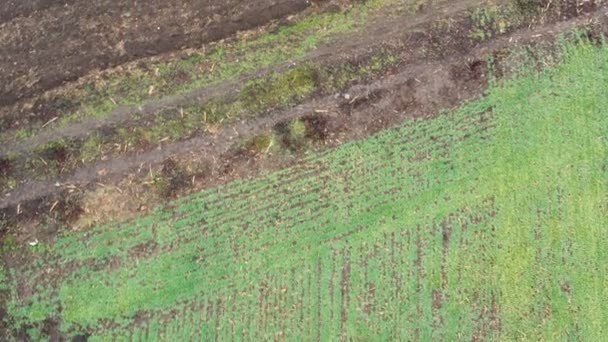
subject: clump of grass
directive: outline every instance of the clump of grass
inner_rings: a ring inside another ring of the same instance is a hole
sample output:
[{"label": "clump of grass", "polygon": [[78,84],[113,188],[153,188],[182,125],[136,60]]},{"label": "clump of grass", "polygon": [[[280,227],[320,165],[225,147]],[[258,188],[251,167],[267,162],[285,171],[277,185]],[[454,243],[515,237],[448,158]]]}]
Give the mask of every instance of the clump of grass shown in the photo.
[{"label": "clump of grass", "polygon": [[306,125],[302,119],[295,119],[290,122],[289,126],[289,130],[290,136],[294,139],[298,140],[304,138],[306,134]]},{"label": "clump of grass", "polygon": [[471,14],[471,20],[474,26],[469,33],[469,37],[475,40],[482,41],[489,39],[496,35],[505,33],[511,25],[509,16],[504,13],[504,9],[494,6],[488,7],[480,7],[475,9]]},{"label": "clump of grass", "polygon": [[12,252],[18,249],[18,245],[16,237],[14,234],[7,233],[3,238],[1,242],[0,249],[0,255],[7,253]]},{"label": "clump of grass", "polygon": [[162,198],[168,198],[175,197],[179,191],[186,187],[190,182],[190,177],[188,172],[178,162],[173,159],[169,159],[164,162],[160,173],[154,178],[152,183],[157,194]]},{"label": "clump of grass", "polygon": [[35,135],[36,131],[32,128],[28,127],[18,128],[14,133],[14,139],[19,140],[23,140],[31,137]]},{"label": "clump of grass", "polygon": [[102,148],[105,142],[101,134],[96,132],[87,138],[82,145],[79,150],[80,155],[79,156],[80,160],[86,163],[91,162],[100,158],[103,154]]},{"label": "clump of grass", "polygon": [[257,154],[266,154],[270,152],[272,148],[277,146],[277,137],[275,133],[271,131],[263,132],[263,133],[259,134],[253,138],[251,140],[247,145],[248,149],[253,152]]},{"label": "clump of grass", "polygon": [[309,142],[307,138],[307,127],[305,122],[302,119],[298,118],[285,123],[281,123],[275,126],[273,130],[274,130],[277,136],[283,147],[289,150],[294,151],[298,151],[303,149],[307,146]]},{"label": "clump of grass", "polygon": [[5,178],[0,178],[0,189],[5,190],[11,190],[17,187],[19,183],[19,181],[14,177],[10,176]]},{"label": "clump of grass", "polygon": [[239,97],[245,107],[255,112],[271,107],[293,103],[310,95],[316,88],[316,72],[311,66],[303,65],[288,70],[282,73],[277,73],[266,79],[257,81],[251,81],[246,84]]}]

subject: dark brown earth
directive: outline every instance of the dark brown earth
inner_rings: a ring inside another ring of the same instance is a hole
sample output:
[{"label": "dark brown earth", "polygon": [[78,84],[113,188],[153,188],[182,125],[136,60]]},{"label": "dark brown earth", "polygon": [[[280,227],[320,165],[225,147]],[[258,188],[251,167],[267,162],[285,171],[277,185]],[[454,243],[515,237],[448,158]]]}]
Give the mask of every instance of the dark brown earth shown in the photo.
[{"label": "dark brown earth", "polygon": [[26,1],[18,0],[5,0],[0,6],[0,23],[4,23],[20,16],[26,16],[34,12],[43,11],[53,6],[68,6],[73,4],[76,0],[24,0]]},{"label": "dark brown earth", "polygon": [[264,24],[269,21],[302,11],[311,4],[306,0],[211,0],[149,1],[109,0],[92,1],[82,0],[57,1],[53,0],[28,0],[18,1],[11,0],[0,3],[0,102],[0,106],[8,105],[82,76],[95,69],[103,69],[133,60],[183,48],[195,46],[225,38],[237,32]]}]

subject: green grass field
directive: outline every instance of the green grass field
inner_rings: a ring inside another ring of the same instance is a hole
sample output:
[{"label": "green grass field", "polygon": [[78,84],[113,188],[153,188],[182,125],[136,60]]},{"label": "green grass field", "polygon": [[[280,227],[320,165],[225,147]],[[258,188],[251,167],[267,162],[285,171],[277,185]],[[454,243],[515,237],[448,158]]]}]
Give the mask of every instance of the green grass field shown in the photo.
[{"label": "green grass field", "polygon": [[128,222],[100,226],[88,231],[65,233],[52,245],[39,245],[29,250],[33,262],[9,269],[11,297],[7,311],[16,324],[25,324],[34,338],[41,333],[43,322],[57,319],[63,331],[92,333],[91,340],[321,340],[521,340],[602,340],[608,327],[608,251],[605,247],[608,237],[608,162],[607,155],[608,119],[608,48],[582,43],[565,48],[563,64],[539,74],[530,72],[491,87],[486,97],[433,119],[416,121],[320,154],[312,154],[296,166],[255,179],[238,181],[179,199],[147,216]]}]

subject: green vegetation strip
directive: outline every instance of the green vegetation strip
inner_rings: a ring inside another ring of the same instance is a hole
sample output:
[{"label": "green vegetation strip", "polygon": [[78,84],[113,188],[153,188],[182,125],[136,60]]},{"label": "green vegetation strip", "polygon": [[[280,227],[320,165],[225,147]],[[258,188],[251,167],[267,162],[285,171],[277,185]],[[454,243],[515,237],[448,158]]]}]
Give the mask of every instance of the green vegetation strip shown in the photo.
[{"label": "green vegetation strip", "polygon": [[[606,194],[608,189],[607,166],[608,46],[595,47],[584,42],[564,48],[564,63],[539,75],[531,72],[491,88],[487,97],[432,120],[412,122],[321,155],[312,155],[301,165],[250,181],[241,181],[186,197],[147,216],[122,224],[105,225],[86,232],[67,233],[52,244],[35,247],[30,265],[11,269],[13,294],[7,309],[15,325],[28,325],[32,336],[38,336],[45,318],[57,319],[65,332],[90,331],[92,340],[299,340],[377,339],[460,340],[484,339],[525,340],[601,340],[607,329],[606,285],[608,272]],[[18,296],[16,282],[31,284],[31,294]]]}]

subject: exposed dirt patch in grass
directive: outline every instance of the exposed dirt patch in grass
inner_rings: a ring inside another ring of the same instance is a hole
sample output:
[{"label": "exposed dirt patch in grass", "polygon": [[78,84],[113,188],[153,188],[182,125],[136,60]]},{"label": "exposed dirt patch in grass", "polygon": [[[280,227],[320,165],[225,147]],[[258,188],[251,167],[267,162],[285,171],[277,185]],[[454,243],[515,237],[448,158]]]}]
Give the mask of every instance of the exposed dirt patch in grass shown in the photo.
[{"label": "exposed dirt patch in grass", "polygon": [[147,202],[141,198],[146,194],[134,193],[131,188],[124,187],[125,191],[121,189],[121,183],[116,186],[98,186],[94,190],[86,192],[80,199],[83,214],[73,220],[71,224],[72,228],[78,230],[103,222],[107,222],[115,219],[122,220],[130,219],[142,211],[142,202]]}]

